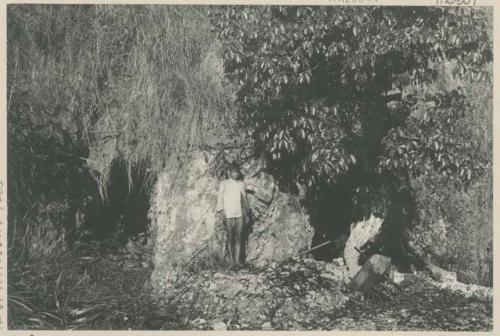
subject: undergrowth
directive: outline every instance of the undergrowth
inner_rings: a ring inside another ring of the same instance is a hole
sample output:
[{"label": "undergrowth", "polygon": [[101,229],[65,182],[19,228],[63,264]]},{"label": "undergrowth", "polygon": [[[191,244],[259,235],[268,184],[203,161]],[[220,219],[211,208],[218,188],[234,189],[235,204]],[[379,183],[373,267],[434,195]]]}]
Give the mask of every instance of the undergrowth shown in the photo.
[{"label": "undergrowth", "polygon": [[73,251],[50,258],[41,258],[21,261],[14,256],[9,257],[8,306],[8,329],[90,329],[94,330],[127,329],[155,329],[154,324],[160,319],[162,325],[171,321],[171,329],[177,329],[175,312],[158,308],[150,294],[148,283],[151,271],[151,267],[125,267],[119,261],[125,256],[121,255],[104,254],[94,249],[87,248]]}]

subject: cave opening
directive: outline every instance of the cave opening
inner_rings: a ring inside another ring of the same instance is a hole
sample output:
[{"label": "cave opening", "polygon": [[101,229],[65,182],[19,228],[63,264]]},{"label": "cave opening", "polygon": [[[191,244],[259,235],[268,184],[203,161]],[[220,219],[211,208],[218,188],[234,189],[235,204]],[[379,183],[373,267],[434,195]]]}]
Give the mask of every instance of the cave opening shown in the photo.
[{"label": "cave opening", "polygon": [[146,182],[147,178],[147,174],[143,169],[131,168],[130,175],[124,162],[118,161],[113,164],[110,174],[110,181],[107,190],[107,196],[104,200],[99,197],[88,197],[88,203],[85,208],[85,224],[83,240],[105,243],[108,245],[119,246],[124,244],[131,238],[135,240],[141,238],[143,244],[147,243],[149,232],[149,225],[148,214],[150,206],[150,192]]},{"label": "cave opening", "polygon": [[353,198],[355,186],[351,178],[343,178],[334,185],[322,187],[307,207],[310,215],[311,224],[314,230],[311,246],[314,247],[329,241],[332,242],[312,251],[313,257],[317,260],[328,261],[338,257],[342,257],[346,241],[349,235],[350,226],[354,211],[353,202]]},{"label": "cave opening", "polygon": [[384,175],[368,177],[357,175],[348,175],[341,179],[334,185],[324,187],[318,191],[314,200],[308,204],[311,223],[314,229],[314,234],[311,246],[315,247],[329,241],[330,243],[311,252],[313,257],[318,260],[330,261],[334,258],[343,257],[344,248],[349,237],[351,224],[367,219],[372,215],[383,219],[384,223],[380,231],[369,244],[359,247],[366,255],[381,254],[391,257],[394,264],[403,270],[409,270],[413,265],[417,268],[422,268],[424,264],[422,257],[409,245],[408,233],[418,220],[415,205],[415,199],[411,188],[407,182],[394,176]]}]

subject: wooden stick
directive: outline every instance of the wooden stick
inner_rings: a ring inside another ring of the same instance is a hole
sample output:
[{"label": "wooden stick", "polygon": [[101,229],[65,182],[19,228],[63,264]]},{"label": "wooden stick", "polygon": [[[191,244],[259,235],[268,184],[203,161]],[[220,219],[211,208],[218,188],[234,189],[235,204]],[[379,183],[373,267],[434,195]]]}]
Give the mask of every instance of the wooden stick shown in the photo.
[{"label": "wooden stick", "polygon": [[330,244],[333,241],[329,240],[327,241],[322,243],[309,249],[298,254],[295,256],[299,256],[305,254],[306,254],[315,250],[326,245]]}]

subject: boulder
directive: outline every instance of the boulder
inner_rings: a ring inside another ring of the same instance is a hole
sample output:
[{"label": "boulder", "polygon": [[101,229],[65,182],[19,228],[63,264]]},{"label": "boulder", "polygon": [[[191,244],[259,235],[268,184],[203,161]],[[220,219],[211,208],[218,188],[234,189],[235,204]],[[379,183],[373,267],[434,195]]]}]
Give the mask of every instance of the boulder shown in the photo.
[{"label": "boulder", "polygon": [[375,254],[377,255],[370,256],[370,258],[361,268],[355,275],[352,279],[350,284],[351,288],[365,292],[369,291],[370,289],[380,281],[390,266],[391,259],[385,256]]},{"label": "boulder", "polygon": [[224,322],[218,321],[214,323],[212,327],[213,327],[214,330],[218,330],[219,331],[223,330],[227,330],[227,326]]},{"label": "boulder", "polygon": [[429,272],[430,276],[435,280],[439,282],[450,282],[452,283],[457,282],[457,274],[454,272],[448,271],[441,268],[435,265],[429,263],[425,266]]},{"label": "boulder", "polygon": [[362,246],[370,240],[374,240],[379,233],[384,219],[377,217],[372,214],[368,219],[351,224],[350,233],[349,237],[347,240],[344,252],[344,257],[349,273],[350,277],[354,277],[361,268],[362,264],[359,253],[356,249],[361,249]]},{"label": "boulder", "polygon": [[473,297],[482,300],[493,300],[493,288],[481,286],[473,284],[466,284],[456,281],[435,281],[433,284],[440,288],[450,290],[459,293],[463,295],[467,298]]},{"label": "boulder", "polygon": [[389,274],[389,278],[395,283],[399,285],[400,284],[405,281],[408,275],[408,274],[397,271],[394,267],[391,267]]},{"label": "boulder", "polygon": [[[202,267],[227,260],[223,223],[217,219],[215,211],[219,181],[211,172],[211,168],[214,164],[215,153],[208,150],[200,150],[192,152],[189,164],[183,170],[167,169],[159,175],[151,198],[150,219],[151,236],[153,243],[153,263],[155,267],[152,276],[152,284],[158,284],[165,275],[195,265]],[[256,192],[248,195],[248,202],[255,219],[247,244],[247,263],[260,264],[270,261],[281,261],[307,248],[311,242],[313,231],[297,197],[279,191],[274,179],[262,170],[263,164],[257,160],[250,159],[242,164],[242,171],[245,177],[245,182]]]}]

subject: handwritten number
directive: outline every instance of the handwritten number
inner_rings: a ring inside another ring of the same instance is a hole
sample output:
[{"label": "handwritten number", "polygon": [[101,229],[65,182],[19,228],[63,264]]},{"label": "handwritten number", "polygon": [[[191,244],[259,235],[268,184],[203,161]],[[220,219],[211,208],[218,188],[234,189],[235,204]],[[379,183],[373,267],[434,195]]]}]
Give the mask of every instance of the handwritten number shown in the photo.
[{"label": "handwritten number", "polygon": [[445,5],[449,5],[466,6],[470,5],[475,6],[476,4],[476,0],[436,0],[436,5],[440,6]]}]

